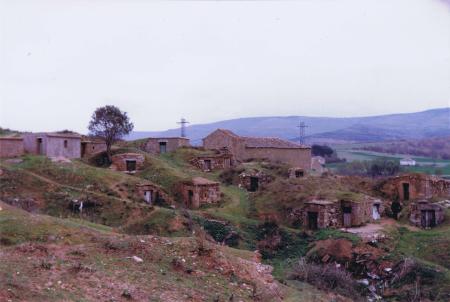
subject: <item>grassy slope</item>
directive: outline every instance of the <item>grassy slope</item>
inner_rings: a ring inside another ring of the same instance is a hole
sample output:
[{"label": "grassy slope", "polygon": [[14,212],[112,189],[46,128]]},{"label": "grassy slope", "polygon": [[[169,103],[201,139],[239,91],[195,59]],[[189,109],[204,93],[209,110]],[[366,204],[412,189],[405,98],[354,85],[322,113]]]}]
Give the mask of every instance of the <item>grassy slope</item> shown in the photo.
[{"label": "grassy slope", "polygon": [[[196,252],[199,242],[188,238],[177,238],[169,239],[151,236],[128,236],[119,234],[106,227],[73,219],[59,219],[47,216],[31,214],[0,202],[0,300],[67,301],[88,301],[113,299],[119,301],[126,301],[124,293],[129,292],[135,301],[211,301],[218,298],[221,302],[228,300],[231,296],[240,301],[253,301],[254,285],[258,291],[264,292],[264,288],[249,270],[256,270],[256,265],[241,259],[252,259],[252,253],[225,247],[220,247],[204,241],[208,255],[201,255]],[[329,301],[328,295],[305,285],[302,292],[279,285],[281,292],[287,301],[297,301],[314,296],[319,301]],[[143,263],[138,263],[129,258],[135,255],[143,259]],[[174,265],[175,261],[182,264]]]}]

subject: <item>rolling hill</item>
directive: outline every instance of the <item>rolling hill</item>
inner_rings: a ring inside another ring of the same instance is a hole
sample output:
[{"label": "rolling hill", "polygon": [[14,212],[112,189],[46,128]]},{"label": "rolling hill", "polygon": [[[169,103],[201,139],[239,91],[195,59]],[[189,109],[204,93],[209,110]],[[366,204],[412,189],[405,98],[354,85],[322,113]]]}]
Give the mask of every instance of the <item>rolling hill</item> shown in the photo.
[{"label": "rolling hill", "polygon": [[[440,108],[414,113],[407,113],[375,116],[342,118],[326,117],[291,116],[281,117],[256,117],[227,120],[206,124],[200,124],[187,127],[187,133],[193,144],[201,144],[201,139],[217,128],[223,128],[231,130],[240,135],[251,136],[266,136],[277,137],[290,140],[298,140],[298,123],[303,120],[308,126],[307,131],[307,141],[312,142],[372,142],[401,139],[418,139],[430,137],[442,137],[450,135],[450,108]],[[126,139],[131,140],[152,136],[179,136],[179,129],[171,129],[166,131],[158,132],[136,131],[130,134]]]}]

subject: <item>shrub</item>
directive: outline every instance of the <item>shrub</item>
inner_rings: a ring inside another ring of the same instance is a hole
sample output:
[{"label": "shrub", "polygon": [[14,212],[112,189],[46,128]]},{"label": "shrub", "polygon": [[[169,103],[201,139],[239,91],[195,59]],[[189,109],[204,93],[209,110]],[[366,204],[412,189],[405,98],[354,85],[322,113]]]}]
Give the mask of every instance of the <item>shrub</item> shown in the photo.
[{"label": "shrub", "polygon": [[329,264],[321,265],[307,262],[304,258],[301,258],[297,264],[293,268],[288,278],[293,280],[297,280],[309,283],[320,289],[327,290],[332,290],[340,294],[351,298],[356,301],[362,301],[364,300],[362,296],[365,292],[364,288],[354,280],[350,273],[334,264]]},{"label": "shrub", "polygon": [[239,181],[238,179],[239,175],[245,170],[242,168],[229,168],[220,173],[219,178],[221,182],[227,185],[231,185],[238,182]]}]

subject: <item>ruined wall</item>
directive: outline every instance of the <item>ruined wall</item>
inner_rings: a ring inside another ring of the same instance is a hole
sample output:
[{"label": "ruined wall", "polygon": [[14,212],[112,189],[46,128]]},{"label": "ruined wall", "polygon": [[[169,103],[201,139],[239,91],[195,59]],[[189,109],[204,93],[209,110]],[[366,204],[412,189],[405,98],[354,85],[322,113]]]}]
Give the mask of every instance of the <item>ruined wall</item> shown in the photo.
[{"label": "ruined wall", "polygon": [[315,156],[311,158],[311,170],[318,173],[323,173],[327,170],[324,166],[325,162],[324,158],[319,156]]},{"label": "ruined wall", "polygon": [[160,142],[165,142],[166,144],[166,152],[172,152],[177,150],[177,148],[190,146],[190,144],[189,139],[183,138],[149,138],[146,143],[144,147],[144,151],[154,154],[159,154],[160,152]]},{"label": "ruined wall", "polygon": [[311,168],[311,149],[307,148],[303,149],[299,149],[277,148],[246,148],[245,152],[244,159],[259,158],[267,159],[274,162],[281,162],[289,165],[295,167],[301,168],[308,172]]},{"label": "ruined wall", "polygon": [[[204,171],[210,171],[227,169],[231,167],[231,156],[227,155],[222,155],[224,156],[199,156],[194,158],[190,161],[192,165]],[[205,161],[209,160],[211,163],[211,169],[209,170],[205,162]]]},{"label": "ruined wall", "polygon": [[[215,184],[209,184],[199,185],[186,183],[181,185],[181,193],[184,202],[186,206],[190,208],[195,209],[199,208],[202,204],[213,204],[219,202],[221,197],[220,187],[219,183]],[[191,201],[189,195],[189,191],[193,191],[193,194]]]},{"label": "ruined wall", "polygon": [[136,162],[136,170],[142,170],[145,159],[143,155],[142,154],[134,153],[123,153],[121,154],[117,154],[112,156],[112,164],[111,168],[112,168],[118,171],[127,171],[127,160],[135,160]]},{"label": "ruined wall", "polygon": [[269,183],[273,180],[271,176],[264,173],[260,171],[255,171],[253,172],[244,172],[239,175],[239,187],[245,188],[246,190],[250,191],[251,189],[251,178],[254,177],[258,178],[258,184],[259,188],[260,188]]},{"label": "ruined wall", "polygon": [[20,156],[24,154],[24,146],[23,139],[21,138],[14,138],[0,137],[0,157],[15,157]]},{"label": "ruined wall", "polygon": [[[300,178],[306,176],[306,172],[301,168],[291,168],[288,170],[289,176],[289,178]],[[299,174],[297,177],[297,173]]]},{"label": "ruined wall", "polygon": [[81,149],[83,154],[81,155],[84,157],[88,157],[98,153],[106,151],[106,144],[103,142],[82,142],[82,147]]}]

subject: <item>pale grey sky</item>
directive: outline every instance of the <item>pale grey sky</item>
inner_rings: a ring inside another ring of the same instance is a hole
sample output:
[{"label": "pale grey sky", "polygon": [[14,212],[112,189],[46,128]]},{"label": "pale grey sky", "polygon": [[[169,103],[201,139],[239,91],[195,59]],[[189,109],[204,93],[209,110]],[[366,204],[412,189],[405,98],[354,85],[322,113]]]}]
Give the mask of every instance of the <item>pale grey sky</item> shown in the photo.
[{"label": "pale grey sky", "polygon": [[50,130],[69,129],[85,132],[91,114],[97,106],[113,104],[128,112],[138,130],[160,130],[173,127],[182,115],[195,124],[232,118],[265,115],[358,116],[400,112],[410,112],[450,105],[450,0],[314,0],[280,1],[136,1],[125,0],[81,1],[0,0],[0,126],[23,130]]}]

